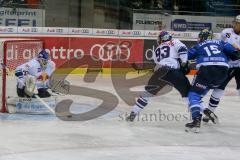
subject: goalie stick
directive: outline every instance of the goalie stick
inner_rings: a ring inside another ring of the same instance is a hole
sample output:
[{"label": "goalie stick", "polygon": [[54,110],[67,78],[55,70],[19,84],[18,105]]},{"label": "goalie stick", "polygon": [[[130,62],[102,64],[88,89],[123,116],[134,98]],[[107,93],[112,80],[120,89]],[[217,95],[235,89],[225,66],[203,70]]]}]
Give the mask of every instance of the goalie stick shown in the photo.
[{"label": "goalie stick", "polygon": [[50,112],[55,115],[55,111],[41,98],[36,94],[34,96],[48,109],[49,109]]}]

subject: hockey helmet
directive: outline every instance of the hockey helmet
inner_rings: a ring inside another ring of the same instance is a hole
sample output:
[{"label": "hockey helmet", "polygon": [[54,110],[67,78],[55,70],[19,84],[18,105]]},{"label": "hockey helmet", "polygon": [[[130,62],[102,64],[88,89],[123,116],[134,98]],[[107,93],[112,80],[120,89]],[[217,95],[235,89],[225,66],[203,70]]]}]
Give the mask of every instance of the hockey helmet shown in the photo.
[{"label": "hockey helmet", "polygon": [[235,33],[238,34],[240,33],[240,15],[236,16],[233,22],[233,28]]},{"label": "hockey helmet", "polygon": [[240,15],[237,15],[234,20],[234,22],[240,22]]},{"label": "hockey helmet", "polygon": [[169,41],[173,38],[172,37],[169,33],[170,32],[165,31],[161,31],[158,37],[158,40],[157,41],[159,45],[164,42]]},{"label": "hockey helmet", "polygon": [[38,54],[37,58],[39,62],[42,67],[46,67],[47,64],[49,59],[49,53],[45,51],[47,50],[42,49],[44,50],[41,50]]},{"label": "hockey helmet", "polygon": [[202,29],[204,30],[201,30],[198,36],[199,40],[199,42],[203,42],[203,41],[211,39],[210,40],[213,38],[213,32],[207,29]]}]

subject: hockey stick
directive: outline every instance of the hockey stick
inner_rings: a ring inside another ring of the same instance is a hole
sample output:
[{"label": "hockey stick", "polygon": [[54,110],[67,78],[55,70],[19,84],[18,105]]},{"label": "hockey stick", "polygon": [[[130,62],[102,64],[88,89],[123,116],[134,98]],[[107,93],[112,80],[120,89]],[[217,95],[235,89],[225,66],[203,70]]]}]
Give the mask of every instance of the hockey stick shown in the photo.
[{"label": "hockey stick", "polygon": [[131,65],[133,69],[138,70],[140,70],[140,68],[137,68],[139,67],[135,64],[137,63],[132,63]]},{"label": "hockey stick", "polygon": [[[41,98],[36,94],[34,94],[34,98],[35,97],[48,109],[51,113],[55,115],[55,111]],[[51,96],[52,94],[48,91],[50,90],[46,90]]]},{"label": "hockey stick", "polygon": [[52,96],[65,96],[66,94],[61,93],[57,92],[53,92],[51,89],[47,89],[47,92]]},{"label": "hockey stick", "polygon": [[153,68],[139,68],[137,64],[135,63],[131,63],[131,66],[134,70],[139,71],[144,71],[153,70]]},{"label": "hockey stick", "polygon": [[48,109],[49,109],[50,112],[55,115],[55,111],[43,100],[42,101],[42,97],[41,99],[38,95],[35,94],[34,96]]}]

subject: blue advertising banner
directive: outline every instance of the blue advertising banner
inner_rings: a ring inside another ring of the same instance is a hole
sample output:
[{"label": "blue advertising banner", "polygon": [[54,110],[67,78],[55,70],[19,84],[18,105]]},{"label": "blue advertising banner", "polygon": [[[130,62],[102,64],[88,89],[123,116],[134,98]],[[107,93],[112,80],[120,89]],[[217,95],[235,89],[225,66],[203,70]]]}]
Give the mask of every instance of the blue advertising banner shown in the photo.
[{"label": "blue advertising banner", "polygon": [[172,21],[171,28],[174,31],[190,31],[188,30],[194,31],[198,31],[206,28],[211,30],[212,29],[212,25],[211,23],[197,22],[188,22],[184,19],[176,19]]}]

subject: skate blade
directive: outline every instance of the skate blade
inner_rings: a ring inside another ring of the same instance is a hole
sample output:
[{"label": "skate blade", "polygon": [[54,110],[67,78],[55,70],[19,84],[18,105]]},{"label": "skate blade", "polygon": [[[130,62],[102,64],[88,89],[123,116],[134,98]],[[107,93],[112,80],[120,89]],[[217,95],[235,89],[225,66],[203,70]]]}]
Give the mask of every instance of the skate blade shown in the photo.
[{"label": "skate blade", "polygon": [[210,114],[211,120],[214,124],[219,124],[219,119],[212,113]]},{"label": "skate blade", "polygon": [[202,121],[204,124],[208,124],[209,122],[209,120],[202,120]]},{"label": "skate blade", "polygon": [[209,125],[209,121],[212,121],[209,119],[202,119],[202,124],[205,125]]},{"label": "skate blade", "polygon": [[200,128],[196,127],[194,128],[190,128],[186,127],[185,130],[185,132],[189,132],[198,133],[200,132]]},{"label": "skate blade", "polygon": [[130,122],[128,123],[134,122],[134,120],[130,119],[126,119],[126,122]]},{"label": "skate blade", "polygon": [[202,121],[204,122],[201,124],[205,125],[209,125],[209,122]]}]

